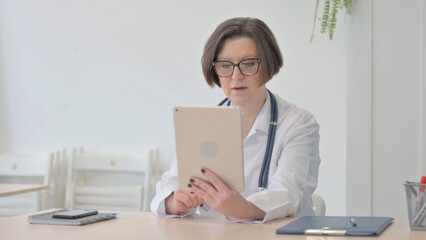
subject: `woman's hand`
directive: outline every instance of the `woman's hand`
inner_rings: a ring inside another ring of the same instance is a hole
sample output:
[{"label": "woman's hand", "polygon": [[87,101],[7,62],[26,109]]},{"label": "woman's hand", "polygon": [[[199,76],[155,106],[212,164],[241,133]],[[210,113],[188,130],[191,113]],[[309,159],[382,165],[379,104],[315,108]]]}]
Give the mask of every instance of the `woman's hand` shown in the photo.
[{"label": "woman's hand", "polygon": [[199,206],[205,201],[199,196],[187,191],[183,191],[179,189],[167,197],[165,201],[166,211],[167,214],[180,214],[185,212],[191,208]]},{"label": "woman's hand", "polygon": [[192,187],[194,193],[201,198],[203,198],[208,205],[217,211],[222,213],[230,217],[241,219],[263,219],[266,213],[251,203],[244,199],[244,198],[240,193],[230,190],[227,185],[222,182],[213,172],[206,168],[204,168],[200,171],[202,171],[204,175],[212,184],[206,182],[199,178],[194,177],[190,181],[191,189]]}]

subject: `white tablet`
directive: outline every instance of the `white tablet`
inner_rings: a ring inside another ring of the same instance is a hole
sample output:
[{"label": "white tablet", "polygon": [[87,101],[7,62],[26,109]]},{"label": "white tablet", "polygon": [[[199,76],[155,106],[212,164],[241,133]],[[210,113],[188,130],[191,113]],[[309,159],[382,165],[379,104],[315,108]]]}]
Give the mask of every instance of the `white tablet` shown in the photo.
[{"label": "white tablet", "polygon": [[240,192],[244,192],[244,173],[243,162],[241,110],[236,107],[199,107],[177,106],[174,109],[174,118],[179,184],[179,188],[183,190],[189,190],[191,189],[187,186],[191,177],[198,177],[207,180],[201,172],[202,167],[210,168],[230,189]]}]

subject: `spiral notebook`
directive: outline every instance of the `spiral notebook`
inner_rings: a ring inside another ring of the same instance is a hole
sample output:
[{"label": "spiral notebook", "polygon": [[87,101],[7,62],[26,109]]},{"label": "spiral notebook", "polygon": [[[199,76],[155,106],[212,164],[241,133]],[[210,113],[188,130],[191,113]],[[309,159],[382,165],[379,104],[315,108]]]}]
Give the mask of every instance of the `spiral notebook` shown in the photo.
[{"label": "spiral notebook", "polygon": [[59,209],[61,210],[57,210],[49,212],[38,214],[32,215],[28,217],[28,222],[32,224],[42,224],[65,225],[72,225],[76,226],[81,225],[85,225],[97,222],[113,219],[117,217],[117,213],[98,213],[98,214],[80,218],[76,219],[69,219],[53,218],[52,215],[56,213],[60,213],[70,211],[69,209]]}]

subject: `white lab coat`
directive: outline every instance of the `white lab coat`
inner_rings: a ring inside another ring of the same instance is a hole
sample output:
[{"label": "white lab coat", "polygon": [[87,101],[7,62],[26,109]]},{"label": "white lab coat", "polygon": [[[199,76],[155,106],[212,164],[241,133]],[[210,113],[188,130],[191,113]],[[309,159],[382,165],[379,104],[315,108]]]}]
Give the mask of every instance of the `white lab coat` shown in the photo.
[{"label": "white lab coat", "polygon": [[[258,181],[266,148],[269,126],[271,107],[269,95],[267,93],[267,100],[258,115],[247,137],[243,142],[245,190],[242,194],[245,198],[259,208],[267,213],[262,221],[256,221],[244,219],[228,219],[232,221],[261,223],[288,216],[314,215],[312,204],[312,195],[317,185],[320,160],[319,153],[319,126],[311,113],[299,108],[276,95],[278,106],[278,123],[269,172],[267,190],[258,192]],[[167,217],[183,217],[197,210],[193,209],[181,215],[166,215],[165,210],[164,199],[174,191],[178,189],[177,164],[176,158],[172,164],[171,168],[162,175],[162,179],[156,184],[156,194],[151,203],[151,211],[158,216]]]}]

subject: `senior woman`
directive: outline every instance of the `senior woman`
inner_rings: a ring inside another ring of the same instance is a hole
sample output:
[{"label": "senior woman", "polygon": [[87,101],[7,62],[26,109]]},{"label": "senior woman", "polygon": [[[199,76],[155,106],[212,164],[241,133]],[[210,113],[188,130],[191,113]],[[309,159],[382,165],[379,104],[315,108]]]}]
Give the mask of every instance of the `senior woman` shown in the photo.
[{"label": "senior woman", "polygon": [[[197,208],[206,204],[216,211],[223,214],[231,221],[244,222],[264,222],[288,216],[314,215],[312,204],[312,195],[317,185],[320,160],[319,153],[319,126],[312,114],[267,91],[266,84],[279,70],[283,63],[281,52],[273,34],[267,25],[259,19],[251,18],[233,18],[221,23],[212,34],[205,45],[202,61],[202,68],[205,79],[210,86],[217,86],[222,88],[228,100],[226,104],[240,107],[242,115],[245,192],[239,193],[231,190],[213,172],[206,168],[200,169],[210,183],[196,177],[187,180],[192,191],[178,190],[177,163],[175,159],[170,169],[163,174],[162,178],[157,184],[156,195],[151,204],[151,211],[161,217],[183,217],[196,212]],[[266,179],[267,185],[259,190],[258,181],[265,156],[271,121],[276,128],[270,163]],[[274,104],[278,110],[276,123],[271,120],[271,111],[274,111]]]}]

